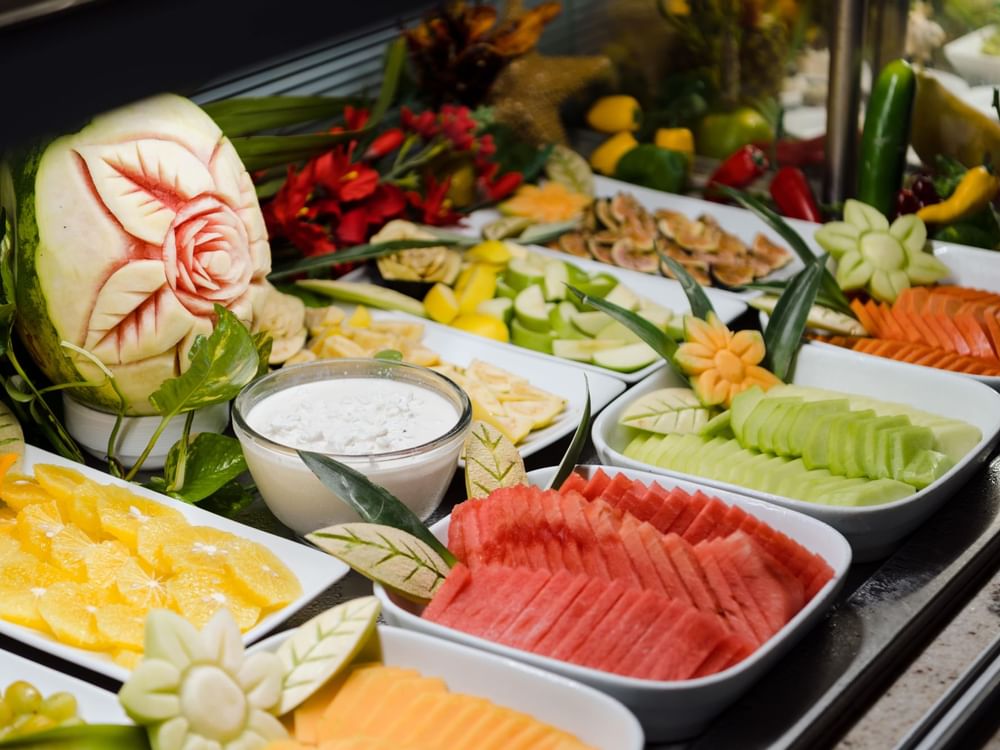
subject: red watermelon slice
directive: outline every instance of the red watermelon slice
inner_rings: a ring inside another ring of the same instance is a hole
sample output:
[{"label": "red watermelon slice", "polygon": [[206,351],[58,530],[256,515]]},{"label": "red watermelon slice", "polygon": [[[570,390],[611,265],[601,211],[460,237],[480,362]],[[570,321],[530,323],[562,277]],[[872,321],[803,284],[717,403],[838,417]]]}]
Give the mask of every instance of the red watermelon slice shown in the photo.
[{"label": "red watermelon slice", "polygon": [[641,522],[627,514],[622,521],[620,531],[621,542],[626,550],[632,564],[638,575],[640,586],[645,589],[663,592],[669,596],[669,592],[665,587],[659,576],[657,569],[644,545],[640,530]]},{"label": "red watermelon slice", "polygon": [[565,644],[582,622],[586,622],[588,618],[595,622],[602,616],[624,589],[595,578],[585,577],[586,583],[576,597],[568,606],[563,614],[535,646],[537,653],[553,653],[560,645]]},{"label": "red watermelon slice", "polygon": [[519,613],[497,640],[528,651],[534,651],[536,645],[565,613],[585,586],[589,579],[583,576],[576,576],[563,571],[552,576],[545,586],[529,604],[519,609]]},{"label": "red watermelon slice", "polygon": [[708,582],[722,609],[721,613],[731,630],[740,635],[755,646],[763,642],[754,632],[742,608],[737,601],[723,573],[710,550],[702,547],[695,547],[695,554],[700,564]]},{"label": "red watermelon slice", "polygon": [[681,536],[692,545],[704,540],[713,538],[718,535],[715,533],[730,507],[717,498],[711,497]]},{"label": "red watermelon slice", "polygon": [[[618,603],[628,590],[619,582],[591,578],[589,596],[598,591],[591,607],[580,613],[574,625],[569,623],[568,633],[556,642],[554,638],[546,639],[540,644],[538,652],[553,658],[570,661],[573,654],[580,650],[591,635],[607,619],[609,614],[618,610]],[[587,601],[578,597],[576,604]]]},{"label": "red watermelon slice", "polygon": [[471,575],[469,570],[463,563],[457,563],[449,572],[445,580],[437,590],[432,600],[425,608],[422,616],[435,622],[442,612],[446,610],[452,602],[464,589],[471,581]]},{"label": "red watermelon slice", "polygon": [[570,490],[573,490],[585,494],[585,490],[588,485],[588,480],[586,479],[580,474],[574,471],[570,473],[560,488],[559,491],[564,493]]},{"label": "red watermelon slice", "polygon": [[590,525],[596,545],[607,562],[610,578],[622,580],[628,584],[636,587],[640,586],[640,579],[634,568],[624,547],[617,529],[618,519],[613,517],[609,508],[603,503],[583,501],[583,514]]},{"label": "red watermelon slice", "polygon": [[683,581],[666,551],[662,535],[648,523],[642,523],[638,529],[639,535],[649,558],[655,567],[664,591],[671,598],[694,607],[694,601],[684,585]]},{"label": "red watermelon slice", "polygon": [[591,476],[584,489],[579,491],[589,500],[593,500],[601,496],[601,495],[611,481],[611,477],[601,469],[597,469]]},{"label": "red watermelon slice", "polygon": [[618,665],[618,670],[621,674],[632,675],[639,673],[646,664],[657,661],[659,644],[675,629],[680,619],[688,612],[695,611],[688,606],[675,601],[668,601],[658,598],[653,605],[658,609],[655,615],[655,625],[647,629],[643,637],[634,643],[621,659]]},{"label": "red watermelon slice", "polygon": [[722,609],[708,585],[701,567],[690,546],[674,533],[664,536],[664,547],[675,567],[693,601],[695,607],[704,612],[720,613]]},{"label": "red watermelon slice", "polygon": [[696,678],[715,674],[735,665],[753,653],[754,648],[745,640],[733,633],[723,638],[710,655],[702,663],[692,677]]}]

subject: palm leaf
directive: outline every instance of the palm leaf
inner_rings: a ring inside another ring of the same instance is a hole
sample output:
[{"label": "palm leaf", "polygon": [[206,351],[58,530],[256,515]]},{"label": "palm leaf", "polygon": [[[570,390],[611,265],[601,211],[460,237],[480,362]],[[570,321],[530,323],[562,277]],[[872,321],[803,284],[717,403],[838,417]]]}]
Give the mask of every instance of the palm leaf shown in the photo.
[{"label": "palm leaf", "polygon": [[709,313],[715,314],[714,308],[703,288],[686,270],[681,264],[671,257],[661,254],[661,258],[666,264],[682,287],[687,297],[692,315],[706,321]]}]

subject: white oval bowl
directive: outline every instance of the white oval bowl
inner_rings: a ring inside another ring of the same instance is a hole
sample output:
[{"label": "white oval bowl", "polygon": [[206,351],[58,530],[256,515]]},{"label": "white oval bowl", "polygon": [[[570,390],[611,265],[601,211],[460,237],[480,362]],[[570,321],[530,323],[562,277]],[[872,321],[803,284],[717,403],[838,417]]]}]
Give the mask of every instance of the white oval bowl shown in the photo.
[{"label": "white oval bowl", "polygon": [[801,512],[830,524],[848,538],[857,561],[871,561],[887,556],[897,544],[942,506],[973,474],[985,461],[996,444],[1000,430],[1000,394],[974,380],[924,367],[904,366],[893,361],[831,346],[807,345],[800,348],[791,383],[874,397],[882,400],[909,404],[926,411],[966,421],[981,429],[982,438],[975,448],[938,480],[911,496],[891,503],[862,507],[828,506],[766,493],[724,482],[660,468],[627,457],[621,452],[635,432],[618,424],[620,417],[630,403],[641,396],[659,388],[682,386],[681,380],[668,368],[664,368],[617,399],[604,410],[593,423],[592,436],[596,450],[603,463],[629,468],[645,470],[741,494]]},{"label": "white oval bowl", "polygon": [[[833,570],[833,578],[776,634],[742,662],[720,673],[687,681],[656,681],[626,677],[553,659],[492,642],[421,618],[415,605],[393,596],[376,583],[373,591],[382,603],[384,619],[390,624],[481,649],[535,666],[590,686],[620,701],[638,716],[649,742],[670,742],[693,736],[703,730],[711,720],[745,692],[824,616],[841,586],[851,562],[850,545],[836,530],[803,514],[733,493],[708,489],[710,493],[728,504],[738,506],[825,558]],[[670,480],[649,472],[582,465],[576,469],[586,476],[599,467],[613,475],[620,473],[647,483],[655,481],[666,487],[679,487],[688,492],[705,489],[705,484]],[[532,484],[545,487],[556,469],[545,468],[529,472],[528,477]],[[447,541],[449,517],[435,524],[430,530],[442,541]]]},{"label": "white oval bowl", "polygon": [[[387,665],[416,669],[424,676],[441,678],[446,682],[450,691],[481,697],[508,708],[531,715],[541,721],[573,734],[585,743],[601,750],[643,750],[644,738],[638,721],[621,703],[590,687],[525,664],[454,643],[386,625],[378,625],[383,662]],[[274,651],[295,631],[285,631],[258,643],[250,651],[264,650]]]}]

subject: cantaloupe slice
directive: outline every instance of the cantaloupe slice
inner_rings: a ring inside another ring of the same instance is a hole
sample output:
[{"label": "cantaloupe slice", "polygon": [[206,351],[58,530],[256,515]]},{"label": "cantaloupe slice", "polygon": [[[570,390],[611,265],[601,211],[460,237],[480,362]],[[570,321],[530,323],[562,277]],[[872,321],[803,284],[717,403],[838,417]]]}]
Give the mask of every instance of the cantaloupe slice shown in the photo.
[{"label": "cantaloupe slice", "polygon": [[349,671],[334,678],[314,693],[293,711],[293,736],[300,742],[314,745],[319,742],[319,727],[326,710],[342,688],[350,673]]}]

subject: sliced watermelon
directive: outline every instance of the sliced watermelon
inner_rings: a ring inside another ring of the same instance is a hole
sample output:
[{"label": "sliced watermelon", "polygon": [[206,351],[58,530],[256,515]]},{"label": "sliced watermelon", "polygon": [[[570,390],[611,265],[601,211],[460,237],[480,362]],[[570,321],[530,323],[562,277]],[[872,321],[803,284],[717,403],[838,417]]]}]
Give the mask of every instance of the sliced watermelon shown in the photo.
[{"label": "sliced watermelon", "polygon": [[584,490],[585,490],[588,484],[588,480],[575,471],[570,473],[562,485],[559,489],[560,492],[565,492],[569,490],[573,490],[585,494]]},{"label": "sliced watermelon", "polygon": [[660,623],[659,616],[665,601],[660,593],[649,591],[642,591],[634,606],[620,622],[612,624],[607,631],[598,631],[594,633],[596,659],[591,662],[596,668],[625,675],[621,668],[623,659],[632,646],[642,638],[648,629],[653,628],[659,632],[663,630],[666,623]]},{"label": "sliced watermelon", "polygon": [[559,549],[563,568],[572,573],[582,574],[586,571],[577,542],[567,532],[561,506],[561,496],[547,497],[540,504],[545,515],[548,538],[547,545],[550,543]]},{"label": "sliced watermelon", "polygon": [[[507,568],[499,566],[495,568],[496,576],[483,578],[480,585],[475,586],[477,596],[491,601],[491,605],[488,609],[489,615],[484,614],[472,624],[482,637],[492,640],[497,640],[521,610],[531,605],[551,577],[547,571],[532,571],[522,568]],[[473,573],[473,581],[480,579],[480,572],[491,568],[481,568]],[[498,595],[502,584],[505,595],[510,594],[501,600]],[[456,627],[464,630],[465,623]]]},{"label": "sliced watermelon", "polygon": [[704,547],[695,547],[695,554],[705,575],[706,579],[721,607],[721,614],[732,631],[740,635],[754,645],[759,645],[762,641],[757,636],[750,624],[743,609],[737,601],[723,573],[715,559],[714,554]]},{"label": "sliced watermelon", "polygon": [[422,617],[435,622],[442,612],[446,610],[457,596],[471,583],[471,572],[463,563],[459,563],[451,568],[445,580],[437,590],[431,601],[425,608]]},{"label": "sliced watermelon", "polygon": [[680,645],[679,651],[682,658],[673,664],[673,672],[665,679],[688,679],[694,676],[729,634],[720,627],[711,627],[707,618],[700,618],[693,615],[683,618],[672,634],[674,642]]},{"label": "sliced watermelon", "polygon": [[711,496],[698,515],[681,535],[686,541],[693,545],[705,539],[711,539],[718,535],[715,530],[722,522],[730,507],[717,498]]},{"label": "sliced watermelon", "polygon": [[725,540],[715,540],[704,544],[705,553],[713,555],[728,584],[735,599],[741,608],[748,623],[757,637],[758,642],[763,643],[775,632],[769,624],[767,619],[747,586],[739,569],[726,554],[726,550],[720,550],[719,545],[723,544]]},{"label": "sliced watermelon", "polygon": [[692,677],[696,678],[718,673],[740,662],[752,653],[754,649],[746,640],[734,634],[729,634],[721,640],[712,653],[702,663]]},{"label": "sliced watermelon", "polygon": [[622,472],[614,476],[599,497],[606,502],[614,506],[617,506],[621,498],[632,486],[632,480]]},{"label": "sliced watermelon", "polygon": [[690,496],[678,488],[668,492],[655,483],[650,488],[649,493],[654,494],[659,505],[658,511],[650,518],[646,520],[662,533],[667,533],[677,519],[689,504]]},{"label": "sliced watermelon", "polygon": [[640,527],[643,523],[627,514],[622,521],[619,533],[622,544],[639,578],[640,586],[645,589],[659,591],[669,596],[669,593],[661,581],[655,565],[649,556],[640,534]]},{"label": "sliced watermelon", "polygon": [[588,500],[593,500],[601,496],[601,495],[611,481],[611,477],[602,469],[597,469],[591,476],[584,489],[580,491]]},{"label": "sliced watermelon", "polygon": [[628,584],[638,587],[641,580],[630,560],[619,535],[616,521],[607,505],[599,502],[588,502],[584,501],[583,514],[589,523],[594,535],[595,543],[607,562],[610,578],[622,580]]},{"label": "sliced watermelon", "polygon": [[648,628],[643,636],[635,642],[620,658],[617,671],[622,674],[629,675],[637,674],[648,664],[657,660],[659,644],[675,630],[679,621],[686,613],[695,611],[691,607],[675,601],[668,601],[660,597],[655,600],[654,625]]},{"label": "sliced watermelon", "polygon": [[664,533],[672,533],[682,536],[690,525],[699,514],[710,498],[699,490],[692,495],[688,496],[687,493],[683,493],[683,497],[687,499],[679,515],[674,520],[669,529],[663,529]]},{"label": "sliced watermelon", "polygon": [[616,602],[614,606],[606,612],[603,618],[597,622],[577,648],[567,659],[572,662],[598,668],[603,664],[611,647],[618,642],[618,635],[629,627],[629,622],[644,606],[649,593],[634,589],[627,589]]},{"label": "sliced watermelon", "polygon": [[680,537],[675,534],[669,534],[664,537],[664,546],[693,601],[695,607],[701,611],[716,613],[721,612],[721,607],[712,592],[708,585],[701,567],[690,546]]},{"label": "sliced watermelon", "polygon": [[[611,613],[619,611],[619,601],[630,591],[620,582],[593,578],[590,582],[590,588],[600,590],[590,607],[579,614],[575,624],[570,626],[567,634],[558,641],[549,640],[540,644],[538,652],[556,659],[570,661],[575,653],[582,649],[592,634],[606,622],[610,622],[609,617]],[[578,598],[577,602],[582,603],[587,600]],[[593,593],[585,590],[585,594]]]},{"label": "sliced watermelon", "polygon": [[569,604],[563,614],[549,630],[543,638],[539,640],[534,649],[537,653],[548,654],[554,653],[560,645],[564,644],[581,622],[589,617],[600,617],[611,605],[622,589],[618,587],[611,588],[607,582],[594,578],[585,577],[585,584],[574,600]]},{"label": "sliced watermelon", "polygon": [[584,576],[578,576],[562,571],[552,576],[532,602],[520,609],[519,613],[498,639],[515,647],[530,651],[534,651],[536,645],[565,613],[590,579]]},{"label": "sliced watermelon", "polygon": [[607,580],[612,578],[608,565],[600,548],[593,540],[593,533],[583,511],[583,507],[591,505],[585,501],[582,506],[572,495],[561,496],[561,506],[566,530],[570,537],[576,540],[580,551],[582,561],[587,574]]},{"label": "sliced watermelon", "polygon": [[650,560],[655,567],[663,589],[670,598],[694,607],[694,600],[686,588],[681,577],[666,550],[663,537],[654,527],[647,523],[641,523],[638,528],[638,532],[644,547]]}]

